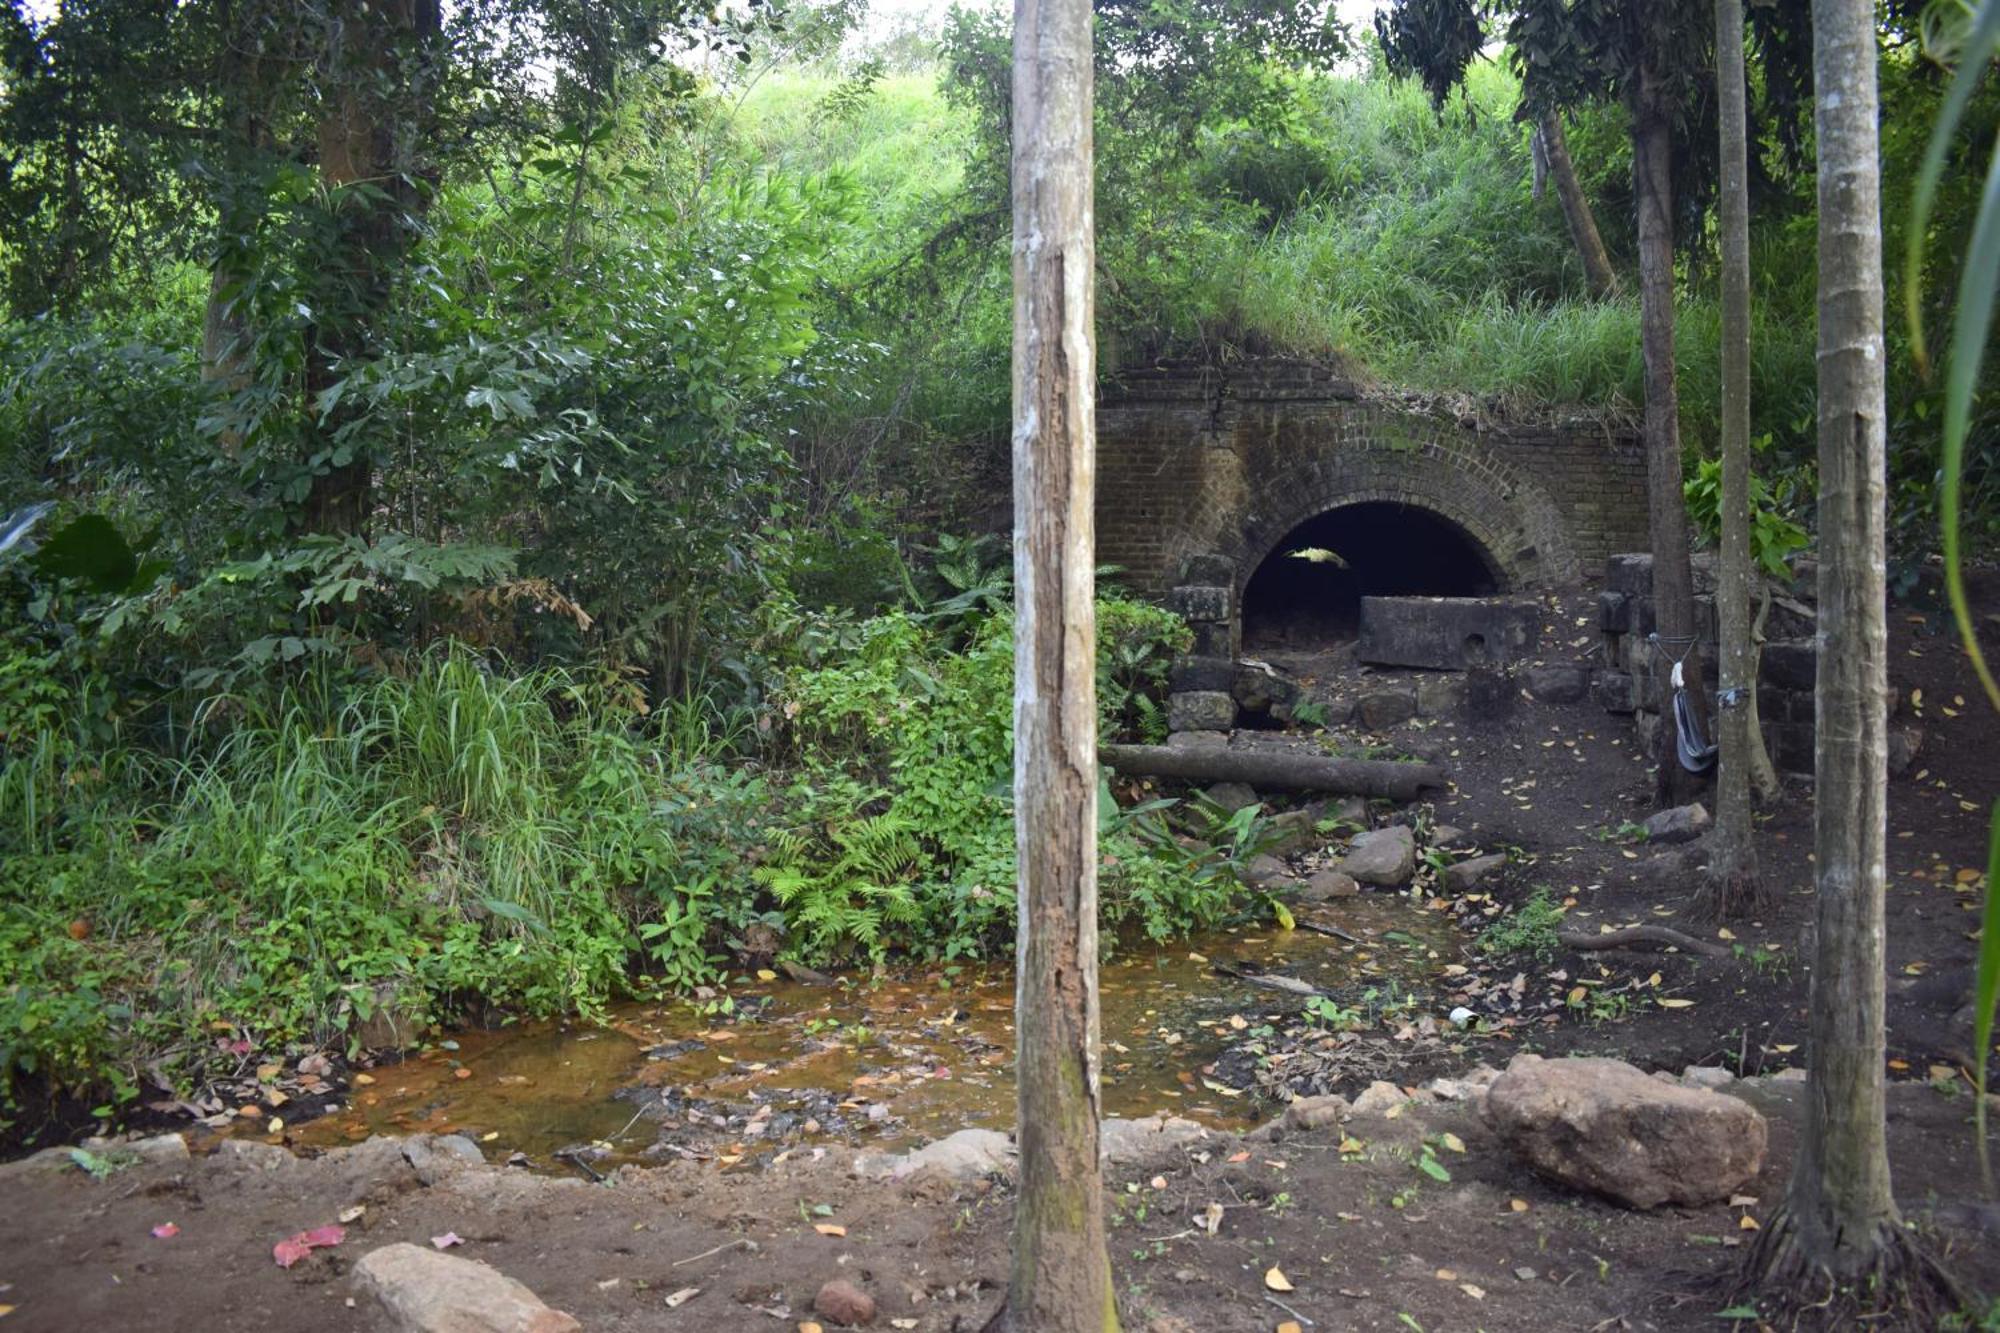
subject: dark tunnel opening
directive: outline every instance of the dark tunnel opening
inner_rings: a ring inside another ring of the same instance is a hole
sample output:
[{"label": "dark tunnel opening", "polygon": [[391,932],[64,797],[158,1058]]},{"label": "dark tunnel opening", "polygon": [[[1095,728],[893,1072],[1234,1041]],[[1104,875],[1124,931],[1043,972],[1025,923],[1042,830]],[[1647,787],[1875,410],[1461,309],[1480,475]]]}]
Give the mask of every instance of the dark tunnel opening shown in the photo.
[{"label": "dark tunnel opening", "polygon": [[1317,648],[1356,637],[1360,597],[1391,595],[1434,596],[1484,596],[1501,590],[1476,540],[1450,520],[1418,507],[1390,502],[1367,502],[1326,511],[1292,529],[1250,577],[1241,600],[1244,648],[1270,651]]}]

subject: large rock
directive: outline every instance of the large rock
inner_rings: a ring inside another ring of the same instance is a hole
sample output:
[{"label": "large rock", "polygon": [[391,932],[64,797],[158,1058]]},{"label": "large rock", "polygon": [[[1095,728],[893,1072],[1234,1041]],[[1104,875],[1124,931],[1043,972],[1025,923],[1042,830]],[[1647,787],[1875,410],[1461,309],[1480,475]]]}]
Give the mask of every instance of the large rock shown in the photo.
[{"label": "large rock", "polygon": [[1370,691],[1360,696],[1357,707],[1360,720],[1364,728],[1373,731],[1381,731],[1407,721],[1416,715],[1418,706],[1416,691],[1408,689],[1389,688]]},{"label": "large rock", "polygon": [[1011,1175],[1016,1165],[1016,1149],[1009,1136],[996,1130],[967,1127],[906,1154],[862,1153],[854,1159],[853,1173],[864,1178],[902,1179],[927,1170],[955,1181],[968,1182],[994,1175]]},{"label": "large rock", "polygon": [[1409,883],[1415,872],[1415,843],[1413,833],[1407,826],[1394,825],[1357,835],[1337,869],[1361,883],[1385,887],[1400,887]]},{"label": "large rock", "polygon": [[1356,660],[1371,664],[1454,670],[1501,666],[1522,659],[1539,638],[1541,610],[1533,600],[1512,598],[1363,597],[1360,601],[1359,629],[1354,651]]},{"label": "large rock", "polygon": [[1443,887],[1449,892],[1465,893],[1504,868],[1507,862],[1506,853],[1490,853],[1458,862],[1445,868],[1442,874]]},{"label": "large rock", "polygon": [[1161,1149],[1177,1147],[1206,1137],[1208,1131],[1204,1126],[1184,1118],[1162,1114],[1142,1119],[1106,1118],[1100,1124],[1100,1159],[1105,1166],[1121,1165],[1146,1160]]},{"label": "large rock", "polygon": [[1325,869],[1314,873],[1307,878],[1298,895],[1301,902],[1312,904],[1323,903],[1337,899],[1356,896],[1361,890],[1355,878],[1339,870]]},{"label": "large rock", "polygon": [[1526,672],[1525,686],[1531,696],[1541,702],[1555,704],[1573,703],[1582,700],[1589,691],[1590,673],[1588,668],[1572,664],[1546,664],[1533,667]]},{"label": "large rock", "polygon": [[1687,1088],[1652,1078],[1622,1061],[1594,1058],[1545,1059],[1524,1053],[1494,1082],[1485,1099],[1485,1114],[1499,1136],[1538,1171],[1567,1184],[1596,1192],[1632,1207],[1648,1208],[1664,1204],[1700,1205],[1725,1199],[1755,1176],[1763,1164],[1767,1134],[1764,1117],[1744,1101],[1705,1089]]},{"label": "large rock", "polygon": [[545,1305],[525,1286],[485,1264],[403,1242],[372,1250],[356,1267],[355,1275],[363,1290],[373,1294],[402,1333],[574,1333],[582,1327],[575,1318]]}]

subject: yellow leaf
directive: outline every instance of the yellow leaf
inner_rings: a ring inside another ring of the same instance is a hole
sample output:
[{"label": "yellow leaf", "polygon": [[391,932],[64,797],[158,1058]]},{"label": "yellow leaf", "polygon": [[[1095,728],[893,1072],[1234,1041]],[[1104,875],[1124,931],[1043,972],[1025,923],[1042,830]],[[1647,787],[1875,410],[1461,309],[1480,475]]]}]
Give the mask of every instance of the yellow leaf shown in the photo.
[{"label": "yellow leaf", "polygon": [[1717,929],[1717,937],[1722,940],[1729,941],[1737,938],[1734,932],[1725,927]]},{"label": "yellow leaf", "polygon": [[1276,922],[1281,929],[1288,931],[1295,929],[1295,919],[1285,904],[1274,899],[1271,904]]},{"label": "yellow leaf", "polygon": [[1302,1326],[1296,1321],[1288,1320],[1279,1323],[1276,1327],[1275,1333],[1303,1333]]},{"label": "yellow leaf", "polygon": [[284,1128],[284,1121],[277,1117],[272,1117],[268,1122],[266,1128],[267,1134],[275,1136],[281,1134]]},{"label": "yellow leaf", "polygon": [[1892,1059],[1887,1062],[1888,1068],[1901,1072],[1907,1071],[1910,1067],[1907,1061],[1900,1059]]},{"label": "yellow leaf", "polygon": [[727,1167],[740,1163],[744,1158],[740,1153],[733,1155],[724,1155],[718,1156],[716,1160],[720,1166]]},{"label": "yellow leaf", "polygon": [[823,1327],[819,1323],[811,1321],[801,1321],[797,1327],[797,1333],[824,1333]]},{"label": "yellow leaf", "polygon": [[1205,956],[1199,953],[1190,951],[1187,956],[1189,962],[1200,963],[1205,963],[1209,961]]},{"label": "yellow leaf", "polygon": [[761,968],[756,971],[756,976],[759,981],[766,982],[774,982],[777,978],[777,974],[774,970]]},{"label": "yellow leaf", "polygon": [[1782,1054],[1788,1054],[1798,1050],[1798,1044],[1777,1044],[1772,1049],[1776,1052]]},{"label": "yellow leaf", "polygon": [[1574,1005],[1583,1003],[1588,993],[1585,987],[1579,985],[1571,989],[1567,996],[1568,1003]]},{"label": "yellow leaf", "polygon": [[1277,1292],[1290,1292],[1296,1289],[1279,1267],[1275,1265],[1268,1269],[1264,1277],[1265,1285],[1271,1290]]},{"label": "yellow leaf", "polygon": [[500,1136],[499,1131],[489,1131],[481,1136],[481,1142],[491,1142],[497,1140]]},{"label": "yellow leaf", "polygon": [[1455,1133],[1447,1132],[1441,1136],[1441,1141],[1444,1147],[1455,1153],[1464,1154],[1467,1150],[1465,1144]]},{"label": "yellow leaf", "polygon": [[814,1227],[815,1231],[824,1236],[839,1238],[847,1236],[847,1229],[843,1225],[831,1223],[817,1223]]},{"label": "yellow leaf", "polygon": [[353,1075],[352,1081],[355,1085],[364,1086],[371,1085],[377,1081],[372,1075],[365,1073],[357,1073]]},{"label": "yellow leaf", "polygon": [[1760,1226],[1752,1215],[1745,1214],[1739,1220],[1739,1229],[1747,1231],[1759,1230]]},{"label": "yellow leaf", "polygon": [[1683,998],[1663,998],[1656,1001],[1662,1008],[1677,1009],[1690,1007],[1696,1002]]},{"label": "yellow leaf", "polygon": [[1529,1210],[1529,1204],[1525,1200],[1517,1198],[1512,1198],[1509,1203],[1510,1210],[1516,1213],[1522,1213]]},{"label": "yellow leaf", "polygon": [[1457,1280],[1457,1276],[1454,1270],[1444,1268],[1440,1268],[1436,1271],[1435,1275],[1438,1280],[1450,1282]]},{"label": "yellow leaf", "polygon": [[1474,1300],[1483,1300],[1486,1294],[1483,1288],[1469,1282],[1459,1283],[1459,1289]]},{"label": "yellow leaf", "polygon": [[0,1304],[0,1319],[13,1313],[16,1307],[10,1304]]},{"label": "yellow leaf", "polygon": [[1662,978],[1662,974],[1656,971],[1649,976],[1646,983],[1648,987],[1657,987],[1661,984]]}]

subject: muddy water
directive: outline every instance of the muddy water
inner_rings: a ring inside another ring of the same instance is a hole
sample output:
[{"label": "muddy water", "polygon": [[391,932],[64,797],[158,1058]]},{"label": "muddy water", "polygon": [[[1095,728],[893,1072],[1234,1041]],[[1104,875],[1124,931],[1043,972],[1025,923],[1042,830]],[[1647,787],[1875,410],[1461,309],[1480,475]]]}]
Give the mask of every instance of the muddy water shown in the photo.
[{"label": "muddy water", "polygon": [[[1013,1121],[1013,978],[1005,966],[968,964],[812,987],[766,976],[732,983],[730,1013],[687,1003],[619,1006],[606,1026],[542,1023],[458,1035],[398,1065],[381,1066],[356,1079],[346,1109],[296,1130],[296,1140],[323,1147],[374,1133],[464,1132],[480,1140],[490,1160],[522,1152],[537,1168],[564,1169],[555,1152],[581,1144],[599,1164],[654,1158],[674,1132],[710,1124],[721,1140],[742,1136],[745,1120],[725,1108],[755,1108],[749,1134],[808,1141],[823,1138],[891,1147],[926,1141],[966,1126],[1006,1127]],[[1306,930],[1231,930],[1157,948],[1134,949],[1106,963],[1101,974],[1106,1112],[1129,1117],[1167,1111],[1220,1126],[1251,1124],[1270,1109],[1206,1076],[1205,1068],[1228,1043],[1299,1007],[1300,999],[1217,974],[1216,965],[1289,976],[1347,994],[1369,986],[1419,988],[1456,949],[1456,938],[1442,914],[1385,894],[1347,900],[1312,913],[1358,938],[1353,944]]]}]

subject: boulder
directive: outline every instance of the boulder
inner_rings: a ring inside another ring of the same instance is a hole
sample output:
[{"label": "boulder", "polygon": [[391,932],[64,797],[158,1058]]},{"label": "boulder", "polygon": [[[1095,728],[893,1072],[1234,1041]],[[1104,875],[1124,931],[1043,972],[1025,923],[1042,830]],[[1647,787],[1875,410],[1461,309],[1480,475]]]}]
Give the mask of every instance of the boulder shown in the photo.
[{"label": "boulder", "polygon": [[1252,857],[1242,873],[1243,882],[1250,887],[1268,891],[1287,884],[1293,879],[1289,869],[1283,862],[1267,854],[1260,854]]},{"label": "boulder", "polygon": [[1189,656],[1176,659],[1169,673],[1168,686],[1170,692],[1227,692],[1233,689],[1237,669],[1234,660],[1225,657]]},{"label": "boulder", "polygon": [[1320,844],[1325,841],[1318,832],[1315,818],[1306,810],[1292,810],[1283,812],[1271,818],[1269,835],[1264,844],[1272,855],[1283,857]]},{"label": "boulder", "polygon": [[1709,813],[1701,803],[1698,802],[1657,812],[1644,821],[1644,828],[1649,842],[1660,844],[1674,844],[1692,841],[1708,831],[1713,822]]},{"label": "boulder", "polygon": [[1402,723],[1417,715],[1417,697],[1415,692],[1407,689],[1380,689],[1361,694],[1357,706],[1358,714],[1363,727],[1377,732]]},{"label": "boulder", "polygon": [[1298,683],[1263,661],[1247,660],[1237,665],[1229,688],[1238,705],[1244,712],[1255,715],[1270,715],[1276,709],[1293,705],[1304,694]]},{"label": "boulder", "polygon": [[876,1314],[876,1303],[870,1295],[843,1278],[824,1283],[815,1296],[813,1303],[814,1312],[829,1323],[841,1327],[860,1327],[872,1323]]},{"label": "boulder", "polygon": [[1447,891],[1455,893],[1467,892],[1504,868],[1508,860],[1504,853],[1491,853],[1461,861],[1446,867],[1442,873],[1442,884]]},{"label": "boulder", "polygon": [[1409,883],[1415,872],[1415,843],[1412,831],[1405,825],[1393,825],[1385,828],[1361,833],[1354,838],[1349,850],[1337,868],[1360,883],[1386,887],[1400,887]]},{"label": "boulder", "polygon": [[1360,885],[1354,877],[1339,870],[1329,869],[1316,872],[1306,879],[1298,895],[1302,902],[1310,904],[1322,903],[1336,899],[1356,896],[1360,891]]},{"label": "boulder", "polygon": [[1597,1058],[1544,1059],[1524,1053],[1491,1085],[1484,1103],[1486,1117],[1501,1139],[1536,1170],[1566,1184],[1599,1193],[1631,1207],[1649,1208],[1664,1204],[1700,1205],[1726,1199],[1756,1175],[1763,1163],[1767,1134],[1765,1118],[1746,1102],[1703,1088],[1682,1087],[1650,1077],[1622,1061]]},{"label": "boulder", "polygon": [[903,1179],[923,1171],[932,1171],[953,1181],[968,1182],[996,1174],[1010,1175],[1015,1168],[1016,1149],[1009,1136],[997,1130],[967,1127],[906,1154],[865,1153],[857,1155],[852,1166],[855,1174],[865,1178]]},{"label": "boulder", "polygon": [[1232,617],[1234,599],[1231,587],[1227,585],[1208,585],[1184,584],[1169,591],[1167,595],[1167,608],[1189,622],[1221,623],[1229,621]]},{"label": "boulder", "polygon": [[527,1287],[483,1263],[403,1242],[374,1249],[357,1264],[354,1274],[362,1289],[377,1298],[401,1333],[574,1333],[582,1327],[574,1317],[544,1305]]}]

